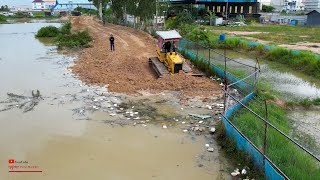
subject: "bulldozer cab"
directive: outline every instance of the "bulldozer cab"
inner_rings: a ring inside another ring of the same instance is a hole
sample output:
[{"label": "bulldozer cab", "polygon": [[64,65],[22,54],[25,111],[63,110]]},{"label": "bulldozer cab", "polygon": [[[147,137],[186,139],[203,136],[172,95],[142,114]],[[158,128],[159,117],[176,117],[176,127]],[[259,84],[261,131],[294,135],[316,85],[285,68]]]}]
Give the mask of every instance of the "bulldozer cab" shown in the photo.
[{"label": "bulldozer cab", "polygon": [[182,38],[181,36],[177,31],[173,30],[171,31],[158,31],[156,32],[159,37],[158,40],[158,48],[162,50],[160,51],[164,53],[171,52],[175,52],[177,45],[178,47],[178,43]]},{"label": "bulldozer cab", "polygon": [[171,31],[157,31],[156,33],[158,36],[158,40],[156,52],[157,53],[157,57],[153,57],[149,58],[149,62],[158,75],[160,77],[164,76],[168,74],[172,74],[179,73],[179,71],[183,70],[185,72],[189,72],[192,70],[191,69],[184,61],[179,55],[176,51],[179,42],[182,38],[182,37],[177,31],[173,30]]}]

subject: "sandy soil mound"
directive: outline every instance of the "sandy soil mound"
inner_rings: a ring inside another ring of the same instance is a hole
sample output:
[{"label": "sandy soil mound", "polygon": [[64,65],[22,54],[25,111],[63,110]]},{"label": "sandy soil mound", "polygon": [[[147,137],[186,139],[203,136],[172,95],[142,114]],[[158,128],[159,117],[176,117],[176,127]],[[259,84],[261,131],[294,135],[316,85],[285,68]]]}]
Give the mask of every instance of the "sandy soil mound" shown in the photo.
[{"label": "sandy soil mound", "polygon": [[[148,57],[155,56],[155,48],[156,41],[149,35],[143,32],[130,28],[109,24],[104,27],[92,17],[84,17],[72,17],[71,21],[73,25],[73,30],[78,30],[88,28],[94,39],[93,46],[84,50],[80,53],[79,58],[71,69],[74,73],[78,75],[80,79],[86,83],[104,85],[108,85],[108,89],[113,92],[125,93],[130,94],[136,93],[141,90],[147,90],[151,92],[160,92],[165,90],[174,91],[180,91],[183,95],[192,96],[209,96],[221,94],[221,89],[218,84],[205,77],[194,77],[182,73],[159,79],[156,78],[155,74],[148,64]],[[109,48],[109,37],[112,33],[115,38],[115,52],[111,52]]]}]

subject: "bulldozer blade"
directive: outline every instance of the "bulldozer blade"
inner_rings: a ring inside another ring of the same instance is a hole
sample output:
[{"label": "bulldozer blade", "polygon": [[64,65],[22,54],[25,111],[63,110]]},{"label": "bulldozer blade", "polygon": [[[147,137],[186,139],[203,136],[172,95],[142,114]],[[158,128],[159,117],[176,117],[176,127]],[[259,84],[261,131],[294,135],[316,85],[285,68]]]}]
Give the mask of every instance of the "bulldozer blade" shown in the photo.
[{"label": "bulldozer blade", "polygon": [[149,58],[149,63],[155,71],[160,78],[165,76],[169,75],[169,72],[164,64],[160,62],[160,60],[156,57],[153,57]]}]

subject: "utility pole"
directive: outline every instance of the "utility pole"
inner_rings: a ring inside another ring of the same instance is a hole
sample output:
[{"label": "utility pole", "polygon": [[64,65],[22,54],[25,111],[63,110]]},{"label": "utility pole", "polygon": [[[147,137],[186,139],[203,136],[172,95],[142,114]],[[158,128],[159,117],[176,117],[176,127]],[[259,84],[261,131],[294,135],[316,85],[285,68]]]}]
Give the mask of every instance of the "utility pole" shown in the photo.
[{"label": "utility pole", "polygon": [[158,0],[156,0],[156,30],[158,30]]},{"label": "utility pole", "polygon": [[228,20],[228,10],[229,12],[228,0],[227,0],[226,5],[226,20]]},{"label": "utility pole", "polygon": [[103,18],[102,9],[102,0],[99,0],[99,16],[100,20],[104,20],[101,18]]}]

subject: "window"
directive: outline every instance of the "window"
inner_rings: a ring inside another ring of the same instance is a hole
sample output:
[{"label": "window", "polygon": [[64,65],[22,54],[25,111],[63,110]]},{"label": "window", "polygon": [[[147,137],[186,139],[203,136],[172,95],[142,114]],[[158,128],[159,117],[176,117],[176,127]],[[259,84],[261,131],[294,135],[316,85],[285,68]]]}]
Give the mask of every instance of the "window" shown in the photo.
[{"label": "window", "polygon": [[243,13],[243,6],[241,6],[240,13]]},{"label": "window", "polygon": [[238,13],[238,6],[235,6],[235,13]]},{"label": "window", "polygon": [[225,6],[223,6],[223,11],[221,12],[227,12],[225,10]]},{"label": "window", "polygon": [[213,6],[213,12],[215,12],[215,6]]},{"label": "window", "polygon": [[249,14],[253,13],[252,12],[252,6],[249,6]]},{"label": "window", "polygon": [[44,6],[41,6],[41,8],[44,8]]},{"label": "window", "polygon": [[220,12],[221,8],[221,6],[218,6],[217,8],[217,12]]},{"label": "window", "polygon": [[229,13],[232,13],[232,6],[230,6],[229,9]]}]

